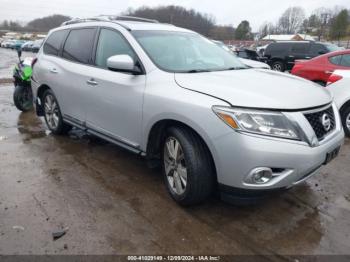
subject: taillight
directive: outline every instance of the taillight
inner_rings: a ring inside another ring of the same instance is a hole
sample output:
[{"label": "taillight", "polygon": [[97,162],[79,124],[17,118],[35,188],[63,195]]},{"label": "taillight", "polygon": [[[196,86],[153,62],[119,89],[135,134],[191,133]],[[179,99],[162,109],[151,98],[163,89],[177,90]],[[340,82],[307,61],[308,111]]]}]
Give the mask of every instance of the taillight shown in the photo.
[{"label": "taillight", "polygon": [[37,58],[34,58],[31,63],[31,64],[32,69],[38,60]]},{"label": "taillight", "polygon": [[339,75],[335,74],[333,74],[328,78],[327,85],[327,86],[336,82],[342,79],[343,77]]}]

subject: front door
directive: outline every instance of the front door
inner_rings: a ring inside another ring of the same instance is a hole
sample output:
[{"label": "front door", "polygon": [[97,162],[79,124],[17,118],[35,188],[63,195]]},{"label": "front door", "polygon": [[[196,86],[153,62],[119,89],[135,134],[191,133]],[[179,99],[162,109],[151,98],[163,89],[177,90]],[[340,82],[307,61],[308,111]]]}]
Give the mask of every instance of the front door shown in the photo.
[{"label": "front door", "polygon": [[92,130],[111,139],[136,148],[140,145],[141,141],[143,96],[145,87],[146,75],[134,75],[129,73],[112,71],[107,68],[107,59],[114,55],[130,55],[136,62],[137,56],[127,41],[120,32],[113,29],[108,29],[102,28],[99,33],[99,37],[96,48],[95,63],[95,67],[89,70],[88,86],[87,117],[87,126]]}]

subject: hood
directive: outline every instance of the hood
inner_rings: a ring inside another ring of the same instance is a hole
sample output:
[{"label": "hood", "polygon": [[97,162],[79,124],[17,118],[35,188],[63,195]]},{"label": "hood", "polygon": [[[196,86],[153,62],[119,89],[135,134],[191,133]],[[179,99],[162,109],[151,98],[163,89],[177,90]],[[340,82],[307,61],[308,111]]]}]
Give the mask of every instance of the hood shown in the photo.
[{"label": "hood", "polygon": [[247,59],[241,58],[238,59],[242,62],[242,63],[246,65],[254,68],[271,69],[271,68],[268,64],[261,62]]},{"label": "hood", "polygon": [[243,69],[245,70],[227,71],[222,71],[206,73],[192,73],[194,74],[178,73],[175,74],[175,79],[178,85],[184,88],[213,96],[226,101],[233,106],[258,108],[296,110],[316,107],[330,103],[332,99],[328,91],[324,88],[307,80],[287,74],[268,70],[254,69]]}]

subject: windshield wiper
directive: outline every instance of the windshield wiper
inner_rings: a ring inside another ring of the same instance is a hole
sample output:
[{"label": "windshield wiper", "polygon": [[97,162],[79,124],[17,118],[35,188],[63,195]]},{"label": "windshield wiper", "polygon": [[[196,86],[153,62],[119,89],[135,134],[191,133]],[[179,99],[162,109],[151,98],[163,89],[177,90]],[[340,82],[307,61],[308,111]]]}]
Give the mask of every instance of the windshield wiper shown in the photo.
[{"label": "windshield wiper", "polygon": [[195,73],[208,72],[212,72],[210,70],[200,69],[194,69],[190,70],[184,72],[186,73]]},{"label": "windshield wiper", "polygon": [[232,67],[225,69],[225,71],[238,70],[248,69],[251,67],[246,66],[248,67]]}]

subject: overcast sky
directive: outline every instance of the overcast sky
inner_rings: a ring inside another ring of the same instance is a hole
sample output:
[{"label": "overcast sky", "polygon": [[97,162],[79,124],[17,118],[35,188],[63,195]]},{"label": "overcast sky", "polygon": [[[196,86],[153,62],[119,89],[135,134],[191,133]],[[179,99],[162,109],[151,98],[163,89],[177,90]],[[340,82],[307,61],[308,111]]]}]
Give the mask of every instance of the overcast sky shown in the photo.
[{"label": "overcast sky", "polygon": [[270,21],[275,22],[284,10],[291,6],[302,6],[309,15],[315,9],[321,7],[332,7],[338,5],[350,9],[350,0],[0,0],[0,21],[6,19],[25,21],[53,14],[62,14],[77,17],[95,16],[101,14],[118,14],[129,7],[136,8],[144,5],[149,6],[167,5],[171,4],[183,6],[187,8],[193,8],[199,11],[214,15],[218,24],[231,24],[236,27],[241,20],[247,19],[251,24],[254,30],[257,30],[264,21]]}]

